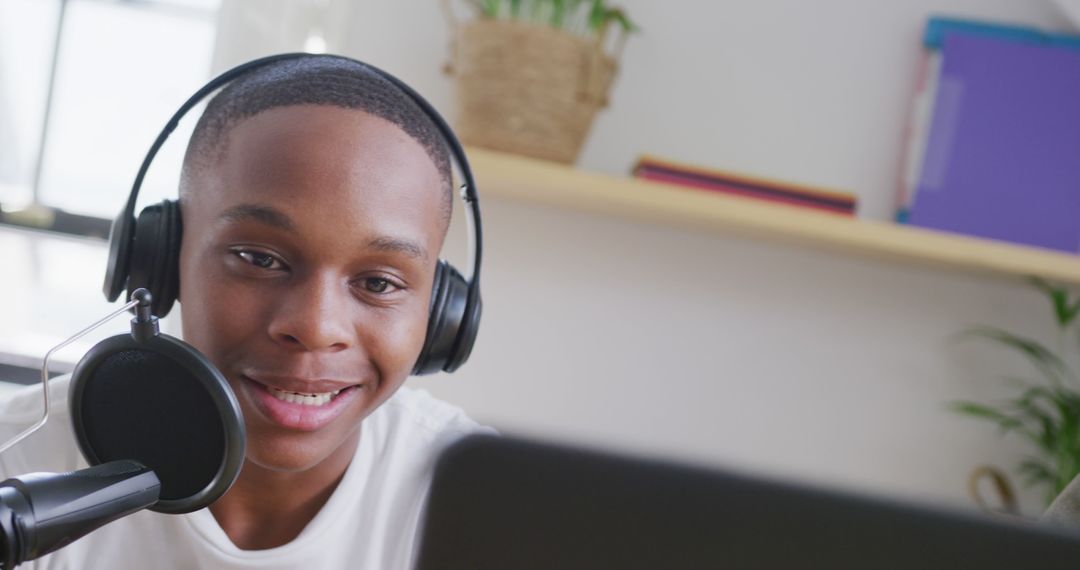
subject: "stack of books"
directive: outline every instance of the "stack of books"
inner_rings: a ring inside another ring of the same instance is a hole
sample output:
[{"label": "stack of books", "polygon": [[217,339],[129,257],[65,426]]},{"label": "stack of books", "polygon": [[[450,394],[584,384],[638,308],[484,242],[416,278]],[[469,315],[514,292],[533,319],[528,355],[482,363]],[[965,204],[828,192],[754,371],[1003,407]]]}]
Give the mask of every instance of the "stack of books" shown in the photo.
[{"label": "stack of books", "polygon": [[900,223],[1072,252],[1080,251],[1080,92],[1080,37],[1045,33],[1036,29],[946,18],[930,18],[924,33],[922,61],[905,136],[903,166],[898,184],[896,218]]},{"label": "stack of books", "polygon": [[854,216],[857,204],[856,196],[850,193],[806,186],[685,164],[650,156],[641,156],[632,171],[637,178],[745,197],[847,216]]}]

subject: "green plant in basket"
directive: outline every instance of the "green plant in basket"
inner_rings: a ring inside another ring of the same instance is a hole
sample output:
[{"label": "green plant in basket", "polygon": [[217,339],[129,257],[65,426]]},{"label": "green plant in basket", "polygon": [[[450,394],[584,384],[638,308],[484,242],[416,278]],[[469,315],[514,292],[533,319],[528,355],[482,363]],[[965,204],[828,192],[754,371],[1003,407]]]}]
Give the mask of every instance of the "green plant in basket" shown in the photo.
[{"label": "green plant in basket", "polygon": [[624,32],[637,31],[637,27],[621,9],[610,6],[603,0],[468,0],[481,17],[492,19],[508,19],[549,25],[554,28],[585,36],[595,36],[603,33],[608,25],[614,23],[619,25]]},{"label": "green plant in basket", "polygon": [[1032,444],[1034,452],[1020,463],[1018,470],[1026,487],[1044,487],[1046,503],[1051,502],[1080,472],[1080,378],[1066,360],[1066,348],[1079,348],[1068,343],[1080,310],[1080,297],[1073,298],[1066,289],[1037,279],[1032,282],[1051,302],[1058,332],[1058,347],[1051,349],[1033,340],[998,328],[982,326],[969,329],[964,335],[986,340],[1021,355],[1033,365],[1038,374],[1036,378],[1007,378],[1019,391],[1014,397],[992,405],[966,401],[955,402],[950,405],[955,411],[994,423],[1005,433],[1017,433]]},{"label": "green plant in basket", "polygon": [[[627,37],[638,28],[623,11],[610,5],[606,0],[441,0],[450,29],[450,59],[444,70],[455,77],[456,131],[461,140],[471,146],[569,164],[575,163],[598,112],[607,106]],[[459,13],[462,9],[472,12],[465,18]]]}]

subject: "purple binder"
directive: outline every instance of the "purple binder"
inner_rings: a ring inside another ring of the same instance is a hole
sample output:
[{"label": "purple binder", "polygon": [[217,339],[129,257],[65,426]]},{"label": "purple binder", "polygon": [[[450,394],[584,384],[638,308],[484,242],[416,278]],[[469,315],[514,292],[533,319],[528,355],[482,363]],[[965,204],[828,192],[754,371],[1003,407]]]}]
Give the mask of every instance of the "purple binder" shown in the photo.
[{"label": "purple binder", "polygon": [[1080,251],[1080,49],[1042,46],[956,33],[944,38],[943,61],[923,166],[909,220],[913,225],[1074,252]]}]

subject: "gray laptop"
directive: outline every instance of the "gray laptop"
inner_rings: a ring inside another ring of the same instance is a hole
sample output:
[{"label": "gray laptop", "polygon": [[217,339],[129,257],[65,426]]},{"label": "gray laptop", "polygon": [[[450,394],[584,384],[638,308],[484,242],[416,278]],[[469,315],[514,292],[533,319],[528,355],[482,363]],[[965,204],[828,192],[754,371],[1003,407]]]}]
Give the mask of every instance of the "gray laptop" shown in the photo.
[{"label": "gray laptop", "polygon": [[1041,569],[1080,569],[1080,535],[1061,529],[880,499],[726,473],[507,438],[472,436],[452,446],[439,459],[423,524],[417,570],[683,569],[716,568],[749,569]]}]

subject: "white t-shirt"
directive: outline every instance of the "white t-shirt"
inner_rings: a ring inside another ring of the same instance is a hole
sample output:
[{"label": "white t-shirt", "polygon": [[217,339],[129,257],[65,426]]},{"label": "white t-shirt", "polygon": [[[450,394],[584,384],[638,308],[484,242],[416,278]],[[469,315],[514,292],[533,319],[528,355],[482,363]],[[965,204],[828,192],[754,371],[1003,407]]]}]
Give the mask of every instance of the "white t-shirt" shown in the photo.
[{"label": "white t-shirt", "polygon": [[[33,569],[216,569],[363,569],[382,570],[411,568],[418,523],[427,492],[432,464],[440,448],[469,433],[487,430],[466,417],[461,410],[434,398],[424,391],[404,387],[363,421],[358,449],[340,484],[320,511],[292,542],[273,549],[249,551],[235,547],[207,508],[184,516],[142,511],[113,522],[58,551],[18,568]],[[0,479],[37,471],[62,472],[87,466],[76,446],[67,405],[68,377],[51,380],[51,416],[46,426],[0,456]],[[0,442],[7,440],[41,417],[41,387],[35,385],[0,397]]]}]

